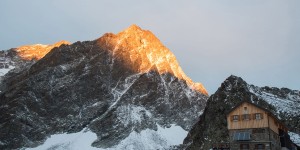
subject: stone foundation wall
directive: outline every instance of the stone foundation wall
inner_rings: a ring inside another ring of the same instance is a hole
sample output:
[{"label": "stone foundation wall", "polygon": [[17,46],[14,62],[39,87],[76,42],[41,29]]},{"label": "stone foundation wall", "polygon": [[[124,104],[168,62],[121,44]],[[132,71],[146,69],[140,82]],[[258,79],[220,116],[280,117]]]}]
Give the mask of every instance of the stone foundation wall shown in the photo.
[{"label": "stone foundation wall", "polygon": [[[232,150],[240,150],[241,148],[241,144],[245,144],[249,146],[249,150],[254,150],[257,148],[258,144],[260,144],[264,145],[264,149],[267,150],[281,150],[280,140],[278,134],[268,128],[261,128],[257,129],[247,129],[233,130],[229,130],[230,140],[230,146]],[[250,134],[250,140],[248,141],[234,141],[233,136],[235,132],[249,132]]]}]

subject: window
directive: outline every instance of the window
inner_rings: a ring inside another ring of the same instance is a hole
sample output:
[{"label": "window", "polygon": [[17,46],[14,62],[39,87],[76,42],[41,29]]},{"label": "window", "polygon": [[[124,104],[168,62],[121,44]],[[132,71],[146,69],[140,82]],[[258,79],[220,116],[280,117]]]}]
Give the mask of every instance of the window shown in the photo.
[{"label": "window", "polygon": [[239,115],[233,115],[232,117],[232,121],[239,121]]},{"label": "window", "polygon": [[255,146],[255,150],[264,150],[265,149],[265,145],[263,144],[256,144]]},{"label": "window", "polygon": [[236,141],[246,141],[251,140],[250,135],[250,133],[248,132],[237,132],[233,134],[233,140]]},{"label": "window", "polygon": [[242,116],[242,120],[250,120],[251,118],[250,119],[250,114],[243,114]]},{"label": "window", "polygon": [[260,113],[256,113],[255,116],[256,121],[257,120],[261,120],[262,118]]},{"label": "window", "polygon": [[240,149],[243,150],[249,150],[249,144],[240,144]]},{"label": "window", "polygon": [[247,108],[248,107],[244,107],[244,109],[243,113],[246,114],[248,113]]}]

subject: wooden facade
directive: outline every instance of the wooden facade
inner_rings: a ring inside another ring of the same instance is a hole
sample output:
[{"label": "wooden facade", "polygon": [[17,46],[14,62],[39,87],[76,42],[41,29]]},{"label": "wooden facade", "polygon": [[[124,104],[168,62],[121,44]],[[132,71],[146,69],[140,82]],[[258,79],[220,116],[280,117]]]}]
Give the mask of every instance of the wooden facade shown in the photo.
[{"label": "wooden facade", "polygon": [[290,140],[288,136],[283,136],[283,134],[287,134],[288,130],[282,122],[275,116],[269,111],[259,106],[248,101],[243,101],[233,108],[227,115],[227,123],[229,132],[231,149],[233,150],[238,149],[253,149],[276,150],[280,150],[285,147],[289,147],[291,146],[281,143],[283,137],[285,141]]},{"label": "wooden facade", "polygon": [[[260,108],[253,104],[245,101],[228,114],[227,116],[228,129],[238,129],[257,128],[266,128],[268,127],[274,131],[275,133],[279,134],[279,129],[281,129],[287,132],[287,128],[276,118],[268,111]],[[234,120],[233,116],[239,116],[239,120]],[[249,118],[242,117],[249,114]],[[259,114],[260,118],[256,116]]]}]

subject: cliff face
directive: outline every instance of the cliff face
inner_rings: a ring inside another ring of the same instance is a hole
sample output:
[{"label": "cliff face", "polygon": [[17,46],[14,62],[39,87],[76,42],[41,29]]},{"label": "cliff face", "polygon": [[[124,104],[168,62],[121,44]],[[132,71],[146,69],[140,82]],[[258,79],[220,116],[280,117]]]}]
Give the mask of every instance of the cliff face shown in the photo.
[{"label": "cliff face", "polygon": [[209,97],[204,113],[200,117],[199,121],[195,124],[189,132],[188,136],[185,138],[184,143],[187,149],[210,149],[213,143],[228,142],[229,140],[227,126],[226,115],[229,111],[233,107],[243,100],[251,100],[252,102],[269,110],[272,112],[279,118],[289,127],[291,131],[300,134],[299,128],[300,129],[299,123],[300,114],[298,110],[300,109],[300,92],[295,90],[291,90],[286,88],[278,89],[280,88],[263,87],[259,87],[252,85],[246,83],[242,78],[234,76],[230,76],[222,83],[220,88],[213,94]]},{"label": "cliff face", "polygon": [[[100,38],[93,41],[79,42],[69,45],[64,44],[53,49],[39,60],[18,71],[13,70],[5,75],[1,84],[0,105],[0,149],[6,149],[37,146],[41,144],[51,135],[61,133],[77,133],[84,129],[94,132],[97,136],[92,145],[96,147],[108,148],[118,145],[131,134],[150,130],[154,131],[161,128],[176,126],[189,130],[203,110],[207,99],[207,92],[201,84],[193,83],[183,72],[178,64],[174,55],[150,32],[133,25],[127,29],[115,35],[111,33],[106,34]],[[141,140],[137,142],[124,144],[120,149],[132,148],[141,149],[148,149]],[[155,148],[166,148],[171,145],[167,143],[159,136],[154,142]]]}]

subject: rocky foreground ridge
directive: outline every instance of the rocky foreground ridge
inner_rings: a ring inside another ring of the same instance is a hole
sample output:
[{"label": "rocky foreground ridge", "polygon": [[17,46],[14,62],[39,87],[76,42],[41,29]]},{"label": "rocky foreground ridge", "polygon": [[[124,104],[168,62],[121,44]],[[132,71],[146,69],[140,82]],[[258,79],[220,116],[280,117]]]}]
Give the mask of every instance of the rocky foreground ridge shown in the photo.
[{"label": "rocky foreground ridge", "polygon": [[[258,105],[269,110],[275,114],[281,121],[287,125],[291,132],[296,133],[294,137],[300,137],[300,95],[300,91],[287,89],[288,88],[265,87],[260,87],[246,83],[242,78],[232,75],[225,80],[214,94],[211,95],[207,102],[206,108],[203,113],[199,118],[199,120],[192,128],[189,132],[188,136],[185,138],[183,148],[190,150],[206,149],[210,149],[213,143],[228,142],[229,140],[227,125],[226,115],[230,110],[232,108],[242,101],[245,100],[249,100]],[[291,139],[295,142],[297,139]],[[300,145],[300,143],[297,143],[296,144]]]},{"label": "rocky foreground ridge", "polygon": [[[204,109],[208,95],[202,84],[194,82],[184,74],[175,57],[150,31],[143,30],[134,25],[117,34],[108,33],[93,41],[77,42],[69,45],[65,43],[52,49],[44,56],[34,54],[34,49],[28,48],[30,52],[22,49],[15,52],[22,52],[23,55],[16,56],[26,63],[20,63],[24,67],[17,67],[4,75],[0,87],[0,149],[15,149],[27,147],[35,147],[42,144],[51,135],[61,133],[76,133],[85,129],[97,134],[97,138],[93,141],[92,146],[102,148],[109,148],[118,144],[132,133],[147,130],[157,130],[158,126],[165,127],[176,125],[186,130],[190,129]],[[121,148],[132,147],[139,149],[148,149],[139,141],[134,142]],[[165,148],[169,145],[160,140],[156,140],[153,145],[159,146],[153,148]],[[40,50],[44,46],[37,46]],[[34,61],[29,60],[36,57]],[[63,147],[68,148],[68,144]],[[61,145],[53,145],[58,147]]]}]

